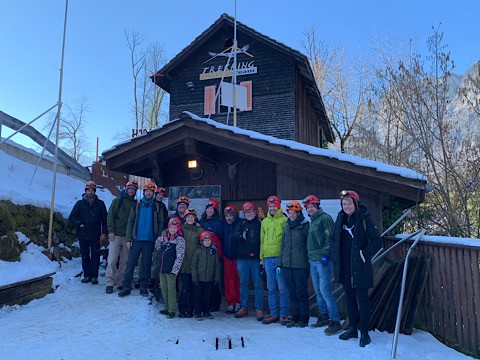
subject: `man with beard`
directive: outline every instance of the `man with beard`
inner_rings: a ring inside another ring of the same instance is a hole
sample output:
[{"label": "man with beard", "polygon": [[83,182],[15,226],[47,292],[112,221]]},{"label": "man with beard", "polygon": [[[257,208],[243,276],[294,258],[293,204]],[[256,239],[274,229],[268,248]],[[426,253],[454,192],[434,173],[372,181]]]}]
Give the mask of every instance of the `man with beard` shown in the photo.
[{"label": "man with beard", "polygon": [[76,227],[76,235],[79,241],[80,248],[82,259],[82,266],[84,277],[80,282],[87,283],[98,284],[99,260],[100,255],[99,251],[101,243],[107,237],[107,210],[104,202],[97,197],[96,192],[96,183],[92,181],[88,181],[85,186],[85,192],[82,196],[82,199],[77,201],[73,208],[69,217],[69,222]]},{"label": "man with beard", "polygon": [[129,296],[131,292],[134,268],[138,263],[140,255],[142,256],[142,264],[139,276],[140,278],[140,295],[144,296],[148,296],[148,292],[147,288],[151,273],[152,254],[157,237],[162,233],[164,218],[159,206],[154,199],[155,184],[151,181],[147,181],[143,186],[143,198],[136,205],[132,206],[127,223],[126,234],[126,245],[130,250],[122,290],[117,294],[121,297]]}]

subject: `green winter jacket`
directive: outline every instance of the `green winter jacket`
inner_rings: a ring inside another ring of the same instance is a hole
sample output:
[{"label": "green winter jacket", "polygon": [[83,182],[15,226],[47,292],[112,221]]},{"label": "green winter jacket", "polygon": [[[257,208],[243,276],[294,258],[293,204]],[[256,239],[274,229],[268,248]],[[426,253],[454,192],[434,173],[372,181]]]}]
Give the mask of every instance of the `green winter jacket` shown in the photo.
[{"label": "green winter jacket", "polygon": [[182,225],[182,229],[183,235],[185,239],[185,253],[184,260],[180,269],[180,273],[191,273],[191,264],[193,256],[196,250],[200,243],[200,235],[204,229],[197,223],[190,225],[186,223]]},{"label": "green winter jacket", "polygon": [[309,268],[307,249],[307,240],[309,229],[309,224],[307,220],[302,220],[304,221],[292,228],[288,224],[286,224],[283,232],[280,257],[277,262],[277,267],[302,268]]},{"label": "green winter jacket", "polygon": [[216,254],[217,253],[211,254],[211,245],[208,247],[202,245],[197,247],[194,254],[191,264],[192,281],[197,281],[219,283],[220,279],[220,263]]},{"label": "green winter jacket", "polygon": [[276,257],[280,255],[282,234],[285,226],[285,222],[287,221],[287,216],[286,218],[280,208],[273,216],[269,212],[267,215],[261,222],[260,240],[260,261],[267,257]]},{"label": "green winter jacket", "polygon": [[108,233],[113,233],[117,236],[126,236],[126,229],[131,207],[136,203],[135,198],[127,196],[126,197],[123,191],[119,198],[118,197],[113,200],[108,211],[107,218],[107,223]]},{"label": "green winter jacket", "polygon": [[315,260],[320,261],[323,253],[330,257],[330,249],[334,234],[334,223],[332,217],[326,213],[321,208],[312,215],[309,229],[307,242],[308,258],[311,260]]}]

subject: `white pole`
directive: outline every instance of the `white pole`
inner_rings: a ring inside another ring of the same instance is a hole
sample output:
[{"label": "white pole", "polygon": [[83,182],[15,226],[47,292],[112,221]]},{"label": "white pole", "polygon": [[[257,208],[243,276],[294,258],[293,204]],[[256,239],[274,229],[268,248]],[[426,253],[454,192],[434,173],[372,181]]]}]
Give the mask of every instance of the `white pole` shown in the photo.
[{"label": "white pole", "polygon": [[236,0],[235,0],[234,19],[234,53],[233,72],[232,81],[234,86],[233,89],[233,97],[234,111],[233,115],[234,121],[234,127],[238,126],[237,125],[237,114],[236,109],[237,111],[236,104],[237,104],[236,99],[236,79],[237,57],[237,37],[236,8]]},{"label": "white pole", "polygon": [[63,38],[62,49],[61,61],[60,74],[59,89],[58,104],[58,109],[56,118],[57,124],[57,128],[55,148],[54,161],[53,169],[52,190],[51,196],[50,215],[49,221],[48,242],[48,251],[51,253],[52,236],[54,205],[56,185],[56,178],[58,158],[58,150],[60,127],[60,117],[62,105],[62,96],[63,74],[64,55],[65,49],[66,32],[67,24],[68,0],[66,0],[65,12],[64,21]]}]

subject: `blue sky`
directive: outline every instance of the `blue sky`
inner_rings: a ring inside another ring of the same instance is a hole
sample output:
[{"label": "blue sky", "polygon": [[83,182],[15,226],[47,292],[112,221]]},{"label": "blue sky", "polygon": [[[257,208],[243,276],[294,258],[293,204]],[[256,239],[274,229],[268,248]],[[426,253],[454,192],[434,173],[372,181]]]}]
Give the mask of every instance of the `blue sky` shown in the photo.
[{"label": "blue sky", "polygon": [[[89,96],[92,111],[88,117],[88,136],[93,147],[98,136],[100,141],[100,153],[116,144],[112,137],[120,130],[133,128],[133,117],[130,111],[132,100],[132,84],[129,61],[129,52],[125,45],[124,30],[137,30],[148,42],[157,41],[164,44],[169,60],[225,12],[234,16],[234,0],[128,0],[70,0],[69,4],[64,72],[63,101],[70,102],[82,96]],[[445,34],[444,39],[457,66],[456,72],[462,73],[480,59],[479,31],[477,26],[480,0],[469,0],[453,2],[425,0],[411,1],[372,0],[360,1],[349,0],[339,1],[303,0],[296,1],[278,0],[237,0],[237,19],[260,32],[301,51],[299,43],[307,29],[314,26],[318,34],[328,44],[345,46],[349,53],[353,54],[368,46],[372,37],[392,34],[403,40],[413,39],[420,51],[425,51],[426,38],[432,34],[432,27],[442,23],[441,29]],[[0,110],[28,122],[56,103],[58,98],[60,58],[65,5],[65,0],[21,0],[17,1],[0,1]],[[33,125],[40,130],[43,124],[38,121]],[[9,134],[4,128],[2,136]]]}]

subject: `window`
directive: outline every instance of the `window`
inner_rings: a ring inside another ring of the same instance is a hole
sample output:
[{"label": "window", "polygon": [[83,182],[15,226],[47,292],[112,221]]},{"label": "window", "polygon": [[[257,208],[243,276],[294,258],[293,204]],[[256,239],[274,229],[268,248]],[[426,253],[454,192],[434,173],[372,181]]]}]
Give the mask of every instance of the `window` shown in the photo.
[{"label": "window", "polygon": [[[217,89],[217,85],[213,85],[209,86],[204,86],[204,115],[211,115],[219,113],[228,113],[228,107],[220,105],[221,101],[220,96],[222,95],[219,95],[215,102],[215,94]],[[240,82],[240,86],[246,87],[247,91],[247,107],[245,111],[252,111],[252,81],[243,81],[245,82]],[[216,105],[212,106],[214,101]]]}]

